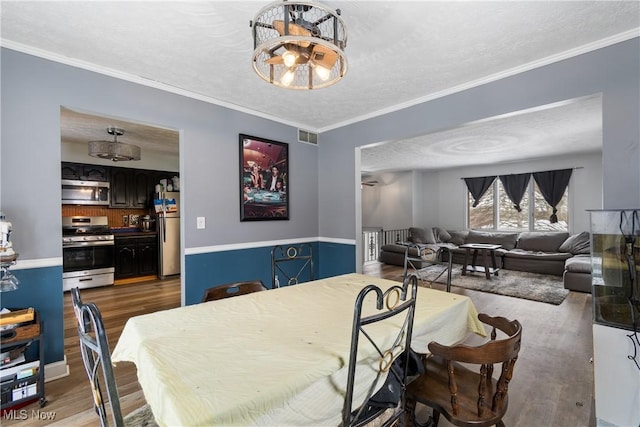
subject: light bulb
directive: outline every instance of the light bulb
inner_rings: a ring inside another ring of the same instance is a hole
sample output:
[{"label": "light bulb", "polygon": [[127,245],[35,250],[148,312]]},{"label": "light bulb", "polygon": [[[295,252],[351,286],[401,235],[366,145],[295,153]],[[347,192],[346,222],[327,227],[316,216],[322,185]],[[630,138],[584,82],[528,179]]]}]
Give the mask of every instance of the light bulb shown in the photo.
[{"label": "light bulb", "polygon": [[318,65],[315,66],[315,71],[318,76],[321,80],[326,81],[330,76],[330,70],[325,67]]},{"label": "light bulb", "polygon": [[282,75],[281,79],[281,83],[285,86],[289,86],[292,82],[295,76],[294,68],[290,68]]},{"label": "light bulb", "polygon": [[282,54],[282,58],[285,66],[287,67],[291,67],[296,63],[297,57],[298,55],[294,52],[287,50]]}]

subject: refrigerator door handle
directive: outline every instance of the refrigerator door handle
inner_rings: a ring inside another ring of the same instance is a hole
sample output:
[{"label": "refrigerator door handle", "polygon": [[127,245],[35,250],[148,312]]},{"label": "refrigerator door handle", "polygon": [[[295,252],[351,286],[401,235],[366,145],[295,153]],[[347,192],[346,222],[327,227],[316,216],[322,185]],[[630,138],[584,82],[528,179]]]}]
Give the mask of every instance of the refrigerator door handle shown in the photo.
[{"label": "refrigerator door handle", "polygon": [[163,242],[167,243],[166,242],[166,216],[164,215],[162,215],[162,228]]}]

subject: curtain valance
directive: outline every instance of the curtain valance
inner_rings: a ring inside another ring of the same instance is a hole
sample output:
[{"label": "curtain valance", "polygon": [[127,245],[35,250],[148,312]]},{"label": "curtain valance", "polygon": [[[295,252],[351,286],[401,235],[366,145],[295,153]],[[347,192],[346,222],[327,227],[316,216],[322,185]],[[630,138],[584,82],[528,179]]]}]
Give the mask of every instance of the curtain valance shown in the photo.
[{"label": "curtain valance", "polygon": [[[552,207],[553,211],[549,221],[552,223],[557,223],[557,206],[565,192],[569,182],[572,173],[572,169],[555,170],[539,172],[505,175],[500,175],[499,178],[502,183],[508,198],[514,203],[514,207],[519,213],[521,210],[520,204],[528,186],[532,174],[542,195],[547,203]],[[473,207],[477,207],[479,201],[493,183],[497,176],[487,176],[485,177],[463,178],[474,200]]]},{"label": "curtain valance", "polygon": [[520,204],[529,184],[531,173],[522,174],[500,175],[499,178],[502,183],[506,193],[510,200],[514,203],[514,207],[518,213],[522,211]]},{"label": "curtain valance", "polygon": [[472,196],[474,200],[473,207],[477,207],[478,204],[481,198],[486,192],[495,180],[496,176],[488,176],[486,177],[468,178],[464,178],[468,189]]},{"label": "curtain valance", "polygon": [[553,211],[550,217],[550,223],[558,223],[557,214],[557,205],[560,201],[568,185],[572,173],[572,169],[564,169],[562,170],[557,170],[533,173],[533,176],[546,202],[552,207]]}]

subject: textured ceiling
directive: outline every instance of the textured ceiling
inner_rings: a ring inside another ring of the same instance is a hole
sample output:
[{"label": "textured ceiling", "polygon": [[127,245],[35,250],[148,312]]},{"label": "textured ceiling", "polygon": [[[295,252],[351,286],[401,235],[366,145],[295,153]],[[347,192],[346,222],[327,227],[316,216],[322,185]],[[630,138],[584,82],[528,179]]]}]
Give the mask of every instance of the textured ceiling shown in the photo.
[{"label": "textured ceiling", "polygon": [[105,117],[72,110],[63,106],[60,111],[61,123],[61,140],[66,143],[76,143],[86,145],[88,150],[88,141],[101,140],[113,141],[113,136],[106,131],[110,127],[116,127],[123,130],[124,134],[118,137],[119,142],[131,144],[141,147],[142,155],[148,150],[165,153],[178,155],[179,149],[179,135],[178,131],[159,127],[154,125],[147,125],[121,119]]},{"label": "textured ceiling", "polygon": [[322,3],[333,8],[340,8],[349,32],[346,52],[349,62],[348,75],[336,85],[315,91],[288,91],[271,86],[256,76],[251,66],[252,43],[249,22],[268,1],[125,2],[113,1],[62,2],[3,1],[1,5],[1,33],[3,46],[177,92],[307,129],[320,132],[429,99],[639,35],[640,3],[636,1],[474,1],[470,2],[398,1],[328,1]]},{"label": "textured ceiling", "polygon": [[591,96],[504,115],[471,123],[458,127],[414,138],[366,147],[361,152],[362,171],[370,173],[403,170],[433,170],[467,166],[515,162],[525,159],[530,160],[581,153],[602,151],[602,109],[600,96]]}]

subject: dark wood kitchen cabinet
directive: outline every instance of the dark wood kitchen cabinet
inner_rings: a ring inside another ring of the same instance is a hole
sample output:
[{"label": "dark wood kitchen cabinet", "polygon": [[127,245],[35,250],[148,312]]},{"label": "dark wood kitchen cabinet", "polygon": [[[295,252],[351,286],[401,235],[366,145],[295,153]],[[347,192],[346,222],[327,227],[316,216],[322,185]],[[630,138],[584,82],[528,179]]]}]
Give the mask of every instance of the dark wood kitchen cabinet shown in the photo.
[{"label": "dark wood kitchen cabinet", "polygon": [[112,168],[111,175],[111,200],[110,207],[119,208],[147,208],[151,207],[152,198],[155,190],[155,185],[159,183],[161,179],[170,179],[178,174],[173,172],[146,170],[142,169],[118,168]]},{"label": "dark wood kitchen cabinet", "polygon": [[121,208],[148,208],[150,205],[154,183],[154,171],[124,168],[113,168],[111,174],[111,200],[110,207]]},{"label": "dark wood kitchen cabinet", "polygon": [[132,278],[141,276],[156,275],[158,262],[157,235],[150,236],[145,234],[136,236],[115,236],[115,280]]},{"label": "dark wood kitchen cabinet", "polygon": [[130,169],[122,168],[114,168],[111,172],[110,187],[111,185],[110,192],[111,194],[110,207],[121,208],[126,208],[130,207],[130,195],[129,197],[130,189]]},{"label": "dark wood kitchen cabinet", "polygon": [[62,179],[108,182],[110,178],[109,173],[111,168],[107,166],[85,164],[68,162],[62,162],[61,171],[61,175]]},{"label": "dark wood kitchen cabinet", "polygon": [[154,180],[153,171],[141,170],[137,170],[133,169],[131,173],[131,183],[132,191],[130,195],[131,208],[146,208],[151,206],[150,204],[155,183]]}]

